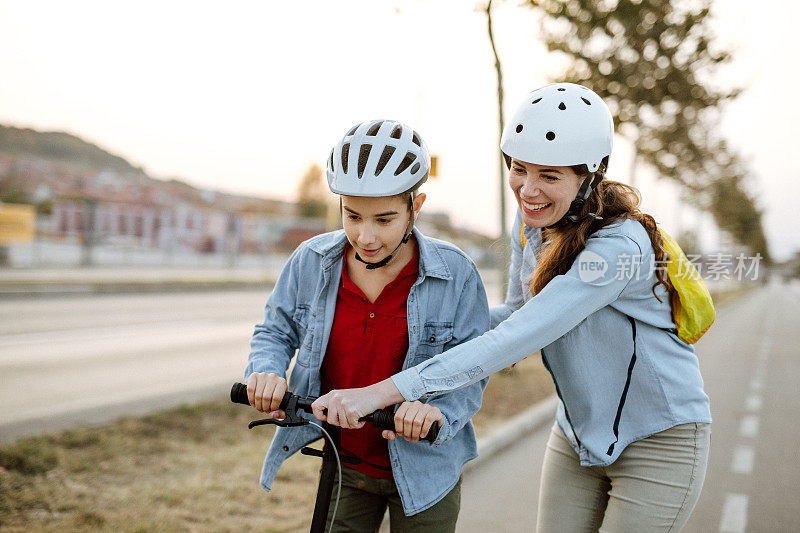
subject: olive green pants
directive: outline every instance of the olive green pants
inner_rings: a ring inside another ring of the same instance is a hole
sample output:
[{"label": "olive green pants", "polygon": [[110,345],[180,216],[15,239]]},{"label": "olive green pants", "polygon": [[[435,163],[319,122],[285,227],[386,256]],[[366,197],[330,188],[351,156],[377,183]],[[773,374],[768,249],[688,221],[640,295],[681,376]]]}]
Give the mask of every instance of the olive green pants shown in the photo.
[{"label": "olive green pants", "polygon": [[[403,511],[401,500],[394,481],[374,478],[347,467],[342,467],[342,488],[333,528],[333,533],[369,533],[378,531],[388,505],[392,533],[454,533],[460,507],[461,479],[445,497],[430,508],[411,516],[406,516]],[[329,527],[334,508],[338,484],[338,474],[337,481],[333,488],[326,529]]]},{"label": "olive green pants", "polygon": [[677,532],[683,528],[699,498],[706,472],[710,442],[710,423],[691,423],[679,425],[628,445],[615,462],[605,467],[585,467],[580,465],[577,454],[566,440],[557,425],[553,426],[544,459],[538,510],[537,531],[541,533],[557,532],[561,533],[597,531],[609,533],[639,531]]}]

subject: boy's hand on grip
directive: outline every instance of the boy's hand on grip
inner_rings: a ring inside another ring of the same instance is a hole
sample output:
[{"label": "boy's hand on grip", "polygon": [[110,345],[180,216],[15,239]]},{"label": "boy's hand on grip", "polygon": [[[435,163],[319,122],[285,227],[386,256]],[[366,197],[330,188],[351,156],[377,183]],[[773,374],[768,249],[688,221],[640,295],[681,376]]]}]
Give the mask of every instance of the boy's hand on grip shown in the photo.
[{"label": "boy's hand on grip", "polygon": [[382,436],[392,441],[396,436],[400,436],[404,438],[408,441],[417,442],[426,436],[434,422],[439,422],[440,427],[443,423],[443,416],[437,407],[417,401],[411,402],[405,402],[402,403],[395,413],[394,417],[395,425],[395,431],[383,431]]},{"label": "boy's hand on grip", "polygon": [[255,372],[249,376],[247,384],[247,392],[248,400],[251,406],[255,407],[258,411],[268,413],[270,417],[279,419],[285,417],[285,413],[280,410],[280,405],[287,390],[287,383],[285,379],[273,373],[259,373]]}]

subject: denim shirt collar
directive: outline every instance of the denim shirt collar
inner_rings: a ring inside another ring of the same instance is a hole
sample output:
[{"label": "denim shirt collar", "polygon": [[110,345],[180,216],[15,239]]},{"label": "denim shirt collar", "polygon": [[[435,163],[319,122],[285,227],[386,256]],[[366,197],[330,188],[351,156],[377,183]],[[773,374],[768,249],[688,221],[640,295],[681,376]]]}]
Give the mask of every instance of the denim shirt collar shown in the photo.
[{"label": "denim shirt collar", "polygon": [[[453,276],[448,266],[442,257],[439,248],[419,231],[415,226],[412,230],[418,244],[420,260],[419,270],[421,279],[426,276],[439,278],[445,280],[452,280]],[[323,256],[322,268],[327,271],[341,259],[348,240],[343,229],[322,235],[309,241],[307,248]]]}]

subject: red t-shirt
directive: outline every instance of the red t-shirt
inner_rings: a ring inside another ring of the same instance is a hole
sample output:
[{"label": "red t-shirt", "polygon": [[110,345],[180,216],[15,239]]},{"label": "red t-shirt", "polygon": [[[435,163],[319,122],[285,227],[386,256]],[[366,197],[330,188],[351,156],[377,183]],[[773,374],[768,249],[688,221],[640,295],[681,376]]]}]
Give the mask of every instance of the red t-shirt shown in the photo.
[{"label": "red t-shirt", "polygon": [[[418,277],[418,253],[415,248],[414,256],[393,281],[386,285],[373,304],[347,275],[347,249],[345,250],[341,280],[338,292],[335,314],[324,360],[321,369],[322,392],[326,393],[333,389],[364,387],[381,381],[400,371],[408,349],[407,300],[411,287]],[[360,429],[347,429],[341,431],[341,450],[344,455],[357,457],[363,461],[359,464],[347,466],[372,477],[393,479],[387,441],[381,437],[381,430],[368,424]]]}]

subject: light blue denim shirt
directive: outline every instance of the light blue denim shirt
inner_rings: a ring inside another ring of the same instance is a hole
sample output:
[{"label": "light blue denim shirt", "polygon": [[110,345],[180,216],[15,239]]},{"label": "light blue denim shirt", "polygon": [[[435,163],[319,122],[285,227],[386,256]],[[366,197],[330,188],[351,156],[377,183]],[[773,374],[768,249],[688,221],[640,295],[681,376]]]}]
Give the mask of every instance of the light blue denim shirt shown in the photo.
[{"label": "light blue denim shirt", "polygon": [[[251,342],[251,351],[244,377],[246,381],[252,372],[270,372],[284,377],[296,351],[296,362],[289,379],[289,391],[302,396],[319,396],[321,386],[320,371],[334,317],[346,241],[344,230],[318,235],[302,244],[291,256],[267,302],[264,322],[256,326]],[[488,306],[484,287],[473,262],[460,250],[450,243],[426,237],[414,228],[419,250],[419,274],[407,298],[407,318],[409,345],[403,368],[408,368],[485,332],[490,326]],[[430,396],[426,401],[442,410],[444,421],[434,445],[424,442],[413,443],[400,439],[388,442],[390,458],[395,482],[406,514],[411,515],[427,509],[447,495],[457,482],[464,464],[478,455],[471,419],[480,407],[488,376],[454,393]],[[268,491],[282,462],[307,444],[323,436],[317,427],[278,428],[264,462],[260,483]]]},{"label": "light blue denim shirt", "polygon": [[553,378],[559,398],[557,423],[585,466],[612,464],[628,444],[682,423],[711,421],[709,404],[693,347],[677,337],[667,294],[661,285],[656,290],[661,302],[654,295],[654,255],[648,235],[640,223],[629,220],[619,221],[594,233],[567,273],[555,277],[533,298],[526,285],[536,264],[533,248],[542,242],[537,229],[523,228],[527,241],[524,251],[519,241],[521,221],[518,213],[512,240],[513,256],[507,304],[492,309],[492,321],[495,328],[481,336],[395,375],[392,379],[407,401],[428,393],[454,390],[479,380],[541,349],[543,361]]}]

